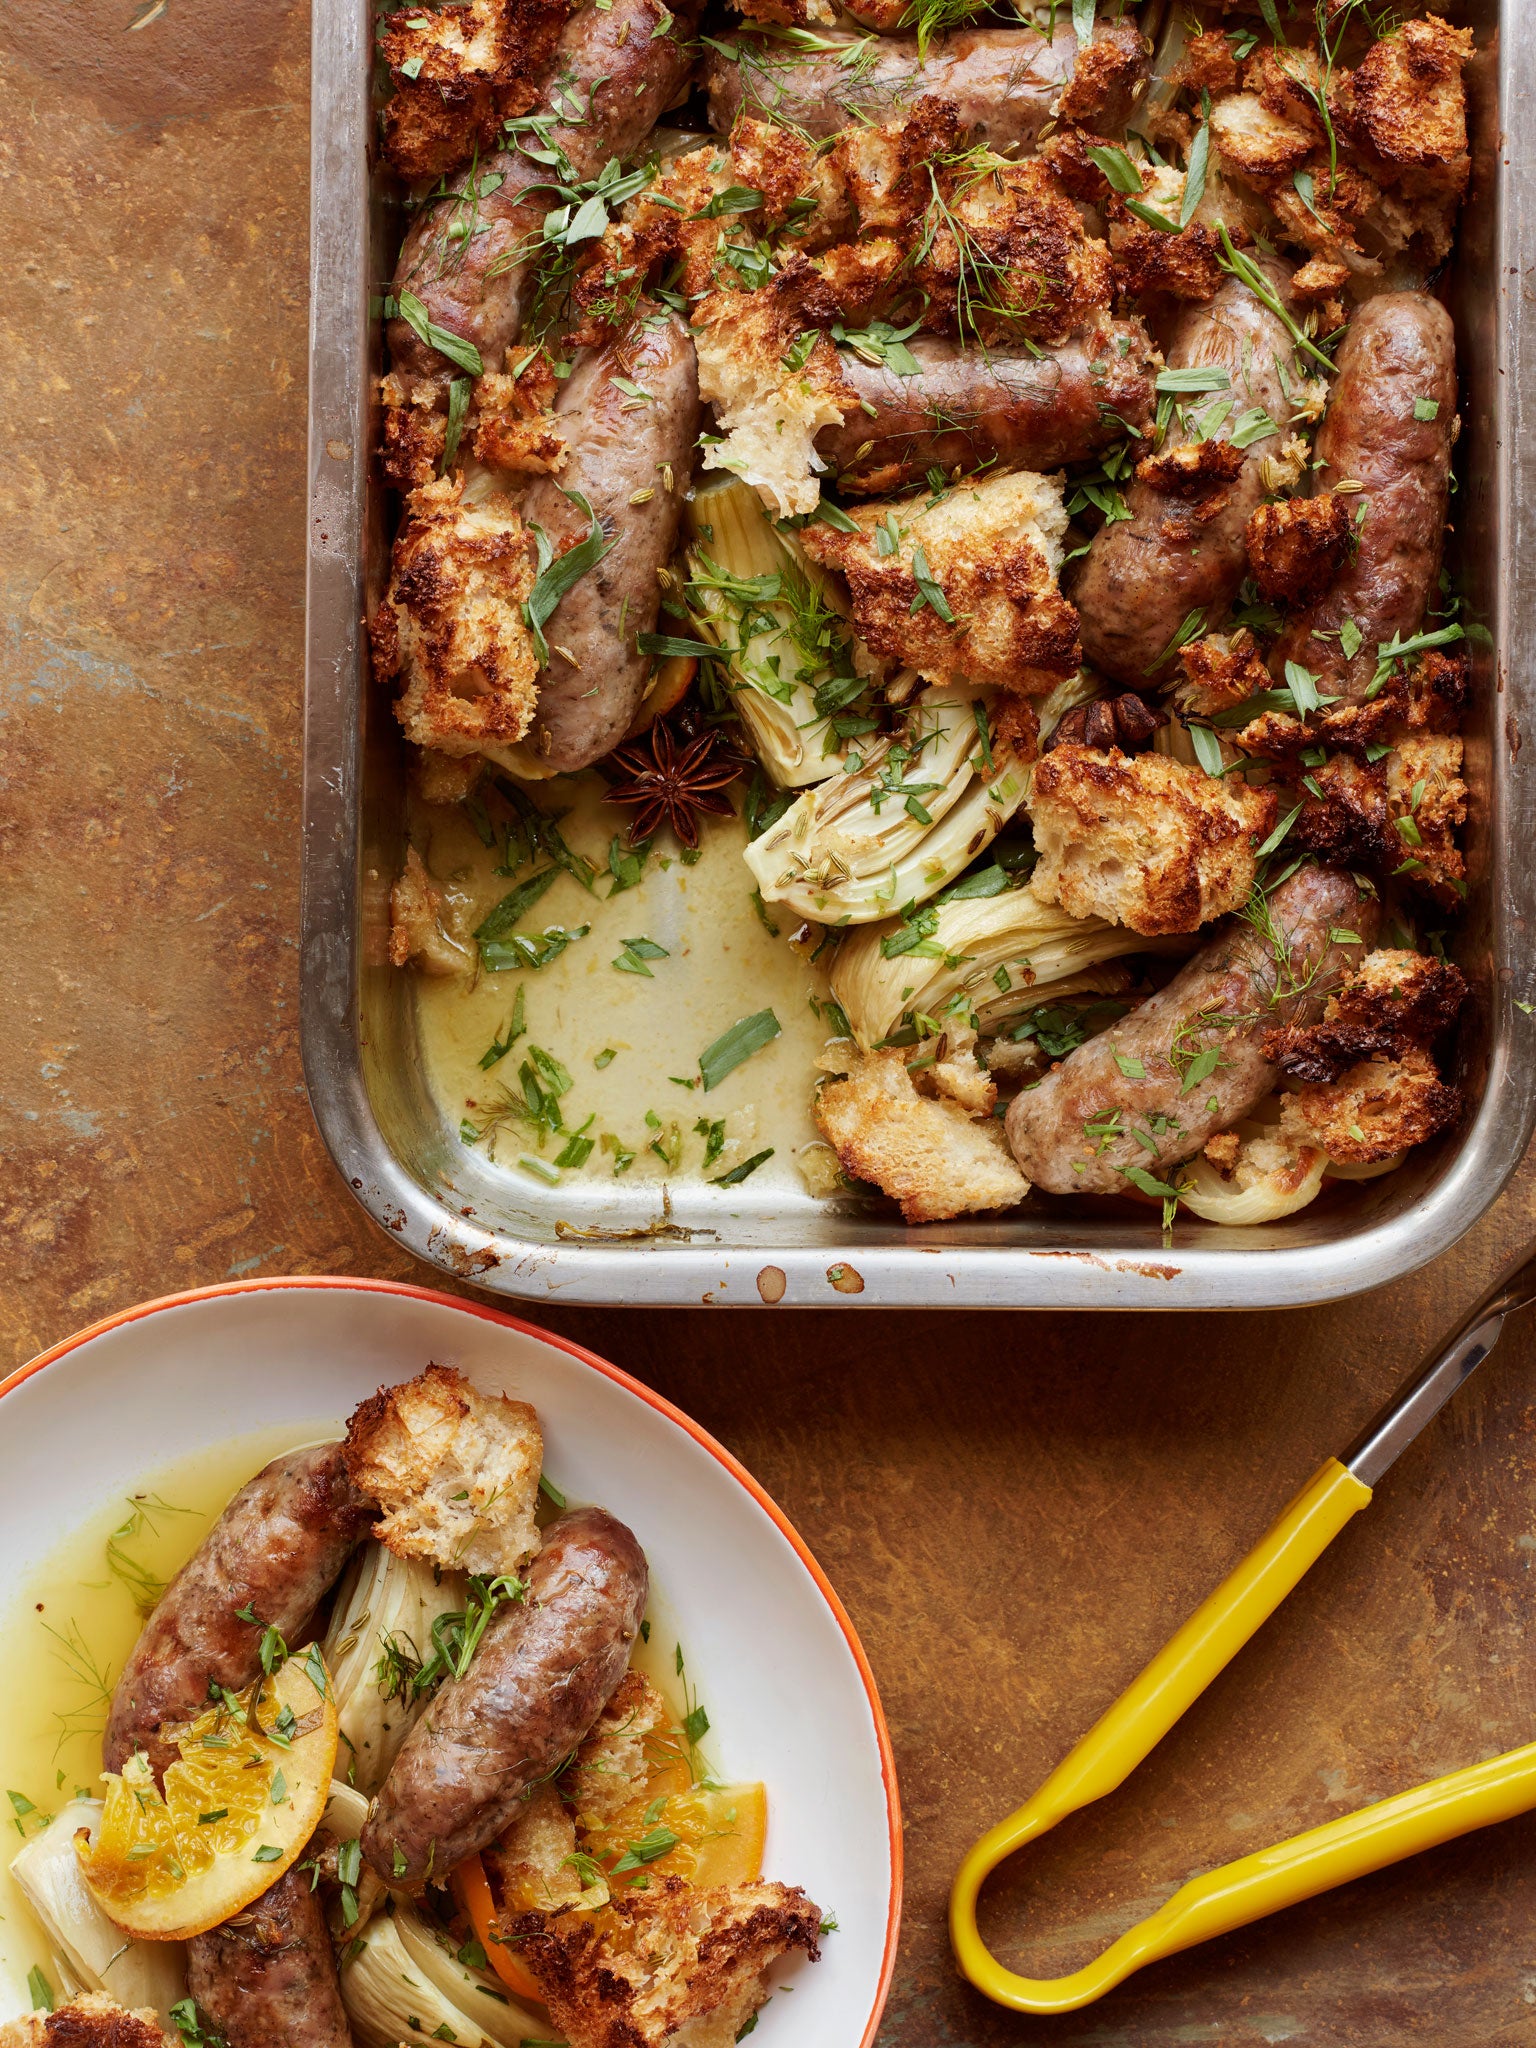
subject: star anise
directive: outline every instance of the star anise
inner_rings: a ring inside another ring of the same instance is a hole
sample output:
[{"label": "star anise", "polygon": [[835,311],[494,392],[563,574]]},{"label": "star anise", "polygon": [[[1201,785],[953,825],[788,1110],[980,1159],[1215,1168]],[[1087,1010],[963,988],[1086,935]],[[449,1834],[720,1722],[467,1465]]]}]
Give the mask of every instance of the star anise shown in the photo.
[{"label": "star anise", "polygon": [[714,728],[703,732],[681,745],[666,722],[658,718],[643,735],[614,751],[606,764],[617,777],[603,801],[636,806],[627,834],[632,845],[652,837],[663,822],[669,823],[680,842],[690,850],[698,847],[698,814],[731,816],[734,808],[723,790],[742,775],[744,762],[722,745]]}]

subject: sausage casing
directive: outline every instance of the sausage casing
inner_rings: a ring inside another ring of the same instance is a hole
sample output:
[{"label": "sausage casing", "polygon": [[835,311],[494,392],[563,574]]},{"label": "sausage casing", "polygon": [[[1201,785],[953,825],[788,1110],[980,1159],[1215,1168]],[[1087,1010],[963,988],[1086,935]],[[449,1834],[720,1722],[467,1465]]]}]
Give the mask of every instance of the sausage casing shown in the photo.
[{"label": "sausage casing", "polygon": [[[1436,587],[1445,533],[1457,393],[1453,325],[1445,308],[1422,291],[1378,294],[1356,310],[1341,344],[1330,402],[1316,439],[1320,488],[1353,482],[1364,487],[1346,496],[1355,528],[1354,553],[1325,596],[1289,621],[1271,655],[1272,672],[1283,677],[1285,660],[1300,662],[1317,677],[1322,692],[1355,702],[1365,698],[1378,664],[1378,647],[1417,633]],[[1354,657],[1346,656],[1338,636],[1346,618],[1353,620],[1361,639]]]},{"label": "sausage casing", "polygon": [[[518,338],[545,217],[556,202],[549,181],[560,173],[517,149],[498,151],[456,182],[453,195],[421,211],[404,240],[396,272],[396,289],[419,297],[431,322],[475,344],[485,371],[501,371],[505,349]],[[698,0],[682,0],[672,9],[661,0],[614,0],[606,10],[589,4],[574,13],[563,30],[544,111],[554,115],[549,129],[529,138],[530,145],[564,153],[576,183],[596,177],[610,158],[628,156],[645,138],[688,79]],[[392,368],[409,388],[424,384],[443,394],[458,370],[399,316],[388,327]],[[467,199],[472,179],[479,198]]]},{"label": "sausage casing", "polygon": [[922,481],[930,467],[968,470],[987,464],[1046,471],[1084,459],[1123,436],[1126,424],[1144,431],[1151,417],[1155,368],[1150,341],[1139,319],[1112,321],[1055,349],[981,352],[948,340],[920,336],[909,343],[919,374],[905,378],[844,351],[841,372],[852,397],[842,425],[824,428],[815,441],[818,454],[836,474],[840,489],[864,495],[893,492]]},{"label": "sausage casing", "polygon": [[[1034,1185],[1054,1194],[1124,1194],[1132,1190],[1123,1169],[1139,1166],[1155,1174],[1197,1152],[1210,1136],[1231,1126],[1274,1088],[1279,1071],[1264,1058],[1259,1044],[1267,1029],[1316,1021],[1329,995],[1374,937],[1379,909],[1348,873],[1307,865],[1267,898],[1270,932],[1240,917],[1228,917],[1166,987],[1128,1017],[1080,1047],[1010,1105],[1005,1130],[1018,1164]],[[1214,1046],[1219,1062],[1209,1074],[1186,1088],[1190,1064]]]},{"label": "sausage casing", "polygon": [[[1080,613],[1084,658],[1101,673],[1123,683],[1144,687],[1172,680],[1164,664],[1175,636],[1191,613],[1203,613],[1203,628],[1214,627],[1234,596],[1247,568],[1246,523],[1263,495],[1262,460],[1277,442],[1260,440],[1249,446],[1237,474],[1204,500],[1184,496],[1137,477],[1124,494],[1130,517],[1101,527],[1068,594]],[[1229,277],[1209,302],[1186,309],[1177,323],[1166,358],[1170,370],[1200,368],[1227,372],[1231,410],[1210,440],[1227,441],[1242,413],[1258,407],[1281,427],[1293,411],[1281,380],[1281,368],[1293,354],[1285,325],[1238,280]],[[1208,407],[1223,393],[1193,394],[1178,401],[1187,407]],[[1272,263],[1262,266],[1278,290],[1288,274]],[[1163,445],[1170,448],[1181,438],[1172,426]]]},{"label": "sausage casing", "polygon": [[584,496],[612,544],[606,555],[569,590],[544,626],[551,657],[541,676],[530,745],[541,760],[564,772],[582,767],[608,752],[623,736],[644,694],[651,659],[637,650],[636,638],[655,629],[661,595],[658,575],[674,549],[701,413],[694,345],[685,324],[671,312],[637,318],[618,341],[582,360],[563,388],[555,415],[570,448],[566,465],[556,476],[535,480],[523,494],[519,508],[525,523],[541,526],[557,553],[588,535],[589,522],[568,493]]},{"label": "sausage casing", "polygon": [[705,67],[711,126],[725,134],[742,111],[792,127],[816,140],[834,136],[857,120],[886,121],[901,117],[922,94],[940,94],[957,106],[964,132],[998,150],[1032,144],[1052,114],[1075,63],[1078,42],[1064,15],[1050,39],[1031,28],[954,31],[935,40],[921,61],[915,36],[869,37],[838,31],[817,34],[818,49],[808,52],[744,33],[733,39],[740,53],[735,61],[711,49]]},{"label": "sausage casing", "polygon": [[188,1951],[188,1990],[231,2048],[351,2048],[352,2038],[339,1990],[330,1936],[309,1873],[296,1865],[234,1919],[192,1938]]},{"label": "sausage casing", "polygon": [[380,1791],[361,1838],[363,1855],[386,1882],[410,1890],[446,1873],[503,1831],[527,1789],[552,1774],[583,1739],[624,1674],[649,1591],[646,1559],[630,1529],[602,1509],[579,1509],[563,1515],[546,1530],[543,1549],[529,1570],[526,1602],[498,1607],[463,1678],[447,1681],[409,1734]]},{"label": "sausage casing", "polygon": [[[117,1772],[136,1748],[145,1750],[158,1777],[178,1753],[157,1737],[160,1727],[191,1719],[206,1702],[210,1681],[237,1690],[257,1677],[264,1624],[272,1624],[290,1641],[298,1638],[374,1516],[374,1508],[351,1486],[337,1442],[292,1452],[270,1463],[237,1493],[199,1549],[169,1584],[138,1637],[113,1695],[103,1742],[104,1768]],[[242,1608],[260,1617],[256,1624],[239,1618]]]}]

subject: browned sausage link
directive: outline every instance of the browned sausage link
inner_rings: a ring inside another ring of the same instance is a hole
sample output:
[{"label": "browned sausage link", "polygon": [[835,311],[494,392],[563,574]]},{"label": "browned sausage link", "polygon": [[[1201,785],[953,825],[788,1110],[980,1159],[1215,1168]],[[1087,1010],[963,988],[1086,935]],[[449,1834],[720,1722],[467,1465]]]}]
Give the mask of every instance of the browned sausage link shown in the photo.
[{"label": "browned sausage link", "polygon": [[[1263,1032],[1277,1026],[1315,1021],[1328,995],[1360,957],[1361,946],[1334,934],[1350,933],[1369,946],[1378,921],[1378,906],[1340,869],[1305,867],[1268,897],[1268,927],[1231,916],[1165,988],[1127,1018],[1077,1050],[1010,1106],[1005,1130],[1017,1161],[1034,1185],[1056,1194],[1131,1192],[1123,1169],[1139,1166],[1156,1172],[1197,1152],[1211,1135],[1228,1128],[1273,1089],[1279,1074],[1259,1050]],[[1186,1090],[1188,1068],[1202,1051],[1218,1049],[1215,1070]],[[1139,1060],[1145,1078],[1127,1076]]]},{"label": "browned sausage link", "polygon": [[263,1626],[237,1618],[245,1608],[296,1641],[376,1512],[350,1484],[337,1443],[292,1452],[270,1463],[237,1493],[194,1556],[171,1581],[137,1639],[114,1693],[103,1743],[104,1768],[117,1771],[136,1748],[145,1750],[158,1777],[178,1752],[156,1736],[161,1726],[191,1719],[205,1702],[210,1682],[235,1689],[257,1677]]},{"label": "browned sausage link", "polygon": [[[456,184],[455,195],[421,212],[404,241],[396,272],[396,288],[416,294],[431,321],[476,345],[485,371],[500,371],[505,349],[518,338],[543,221],[556,202],[548,183],[558,172],[515,149],[499,151]],[[530,146],[564,152],[577,182],[595,177],[609,159],[627,157],[642,142],[687,80],[699,0],[682,0],[672,9],[661,0],[614,0],[606,11],[589,4],[573,15],[564,29],[544,110],[555,118],[547,132],[526,137]],[[401,318],[395,318],[387,330],[392,367],[410,385],[426,383],[441,395],[458,371]]]},{"label": "browned sausage link", "polygon": [[1139,319],[1116,320],[1048,351],[976,351],[947,340],[919,337],[908,345],[920,368],[915,376],[901,377],[886,365],[871,365],[845,350],[841,370],[852,397],[842,425],[825,428],[817,437],[817,453],[829,464],[842,491],[882,495],[921,481],[933,464],[948,472],[996,463],[1007,469],[1049,470],[1084,459],[1125,435],[1126,424],[1144,432],[1152,415],[1155,366],[1151,343]]},{"label": "browned sausage link", "polygon": [[329,1933],[308,1872],[296,1866],[234,1919],[192,1938],[188,1952],[188,1990],[231,2048],[351,2048],[352,2037],[340,1995]]},{"label": "browned sausage link", "polygon": [[499,1606],[463,1679],[447,1681],[410,1733],[380,1790],[361,1838],[363,1855],[389,1884],[415,1890],[485,1846],[506,1827],[525,1791],[552,1774],[585,1737],[625,1671],[646,1603],[649,1569],[633,1532],[603,1509],[581,1509],[562,1516],[546,1530],[543,1548],[530,1570],[527,1602]]},{"label": "browned sausage link", "polygon": [[556,414],[570,450],[564,470],[530,484],[519,505],[524,521],[542,527],[558,552],[586,535],[589,523],[567,493],[584,495],[613,544],[601,561],[572,587],[544,627],[552,655],[541,679],[531,745],[539,757],[563,772],[578,769],[607,753],[623,736],[644,694],[651,659],[637,650],[637,636],[655,630],[660,602],[659,572],[673,552],[701,414],[694,343],[679,317],[652,310],[639,317],[616,344],[583,360],[563,388]]},{"label": "browned sausage link", "polygon": [[998,149],[1031,144],[1054,112],[1058,96],[1072,72],[1078,46],[1069,22],[1062,18],[1049,40],[1031,28],[959,31],[935,39],[920,62],[915,36],[872,38],[840,31],[816,35],[817,48],[805,51],[775,40],[743,33],[730,40],[739,53],[734,60],[711,48],[706,55],[710,122],[717,132],[727,132],[742,111],[798,129],[816,140],[833,136],[857,119],[888,121],[902,116],[921,94],[939,94],[955,103],[969,137]]},{"label": "browned sausage link", "polygon": [[[1316,440],[1320,488],[1353,481],[1364,487],[1346,498],[1359,543],[1352,559],[1325,596],[1290,622],[1272,651],[1272,672],[1282,677],[1286,659],[1302,663],[1318,677],[1323,691],[1354,702],[1365,698],[1378,664],[1378,647],[1417,633],[1437,582],[1445,531],[1456,404],[1455,344],[1451,317],[1438,302],[1419,291],[1378,295],[1356,310],[1340,348],[1330,404]],[[1354,658],[1346,658],[1338,636],[1346,618],[1352,619],[1362,639]]]},{"label": "browned sausage link", "polygon": [[[1124,494],[1131,517],[1102,526],[1068,594],[1080,612],[1083,653],[1093,668],[1122,683],[1146,687],[1172,681],[1167,651],[1186,618],[1200,611],[1205,627],[1214,627],[1234,596],[1246,570],[1245,526],[1263,494],[1262,461],[1277,441],[1252,443],[1235,477],[1192,487],[1191,496],[1138,477]],[[1229,395],[1232,408],[1213,439],[1226,443],[1239,416],[1256,406],[1281,426],[1291,414],[1279,367],[1290,362],[1293,347],[1283,324],[1237,279],[1227,279],[1208,303],[1189,308],[1179,319],[1167,356],[1169,369],[1203,367],[1225,371],[1231,383],[1227,393],[1193,395],[1178,401],[1187,407],[1206,407]],[[1290,274],[1271,262],[1262,264],[1272,283],[1281,288]],[[1164,438],[1163,453],[1175,449],[1183,439],[1175,421]]]}]

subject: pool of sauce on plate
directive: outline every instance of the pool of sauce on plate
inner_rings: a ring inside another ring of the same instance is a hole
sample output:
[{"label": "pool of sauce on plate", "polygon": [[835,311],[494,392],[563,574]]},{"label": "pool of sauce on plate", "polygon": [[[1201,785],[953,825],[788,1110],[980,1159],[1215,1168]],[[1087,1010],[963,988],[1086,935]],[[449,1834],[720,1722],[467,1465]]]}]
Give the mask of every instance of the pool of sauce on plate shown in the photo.
[{"label": "pool of sauce on plate", "polygon": [[[792,1199],[804,1205],[831,1160],[811,1114],[816,1061],[830,1033],[809,1003],[827,996],[825,977],[786,944],[798,920],[779,906],[767,907],[777,938],[761,922],[753,902],[754,879],[741,858],[746,829],[738,819],[701,819],[701,859],[687,866],[669,832],[660,834],[637,885],[610,898],[609,843],[626,829],[628,811],[601,802],[606,785],[593,774],[538,785],[536,799],[550,813],[566,810],[560,831],[599,871],[594,895],[563,873],[515,929],[525,934],[589,923],[592,931],[540,970],[414,977],[421,1040],[430,1084],[450,1128],[482,1119],[517,1081],[531,1043],[553,1056],[573,1077],[560,1109],[569,1131],[593,1117],[587,1137],[608,1134],[636,1156],[615,1183],[615,1154],[598,1144],[581,1168],[560,1170],[560,1183],[597,1201],[636,1184],[701,1185],[770,1147],[775,1154],[737,1188],[721,1191],[737,1203]],[[457,929],[469,934],[515,883],[494,873],[501,849],[485,847],[464,808],[414,805],[412,836],[453,908]],[[700,1053],[742,1018],[772,1008],[782,1033],[709,1091],[679,1084],[698,1077]],[[523,1191],[532,1194],[541,1178],[517,1162],[526,1155],[552,1166],[565,1141],[510,1124],[479,1144]],[[528,1033],[489,1071],[478,1064],[509,1020],[521,985]],[[612,965],[636,936],[665,948],[668,958],[646,960],[650,978]],[[706,1169],[699,1120],[725,1122],[725,1145]],[[681,1142],[680,1166],[673,1170],[651,1147],[673,1148],[673,1125]]]},{"label": "pool of sauce on plate", "polygon": [[[165,1584],[196,1550],[234,1493],[270,1461],[295,1448],[341,1435],[342,1424],[314,1420],[242,1435],[146,1473],[130,1493],[107,1501],[77,1527],[0,1604],[0,1635],[8,1651],[0,1693],[0,1794],[15,1794],[35,1810],[18,1812],[8,1796],[0,1806],[7,1847],[0,1850],[0,2012],[30,2008],[28,1971],[41,1966],[59,1989],[47,1942],[8,1871],[11,1856],[38,1823],[77,1796],[101,1796],[101,1738],[109,1695],[145,1620],[128,1580],[136,1571]],[[649,1641],[637,1644],[632,1662],[657,1686],[680,1721],[691,1702],[676,1671],[678,1634],[666,1602],[653,1590],[648,1611]],[[115,1544],[119,1569],[110,1566],[108,1544]]]}]

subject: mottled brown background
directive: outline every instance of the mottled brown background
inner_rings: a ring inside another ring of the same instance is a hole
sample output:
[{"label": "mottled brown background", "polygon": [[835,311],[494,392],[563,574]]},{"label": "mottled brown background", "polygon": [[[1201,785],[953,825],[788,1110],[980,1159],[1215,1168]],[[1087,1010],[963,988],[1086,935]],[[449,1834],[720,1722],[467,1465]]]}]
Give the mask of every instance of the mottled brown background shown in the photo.
[{"label": "mottled brown background", "polygon": [[[5,954],[0,980],[3,1355],[8,1363],[139,1297],[248,1272],[351,1271],[427,1278],[363,1218],[332,1171],[303,1100],[296,1022],[307,190],[307,20],[302,6],[181,0],[132,33],[133,0],[44,0],[6,13],[0,140],[10,284],[0,298],[9,454],[3,468],[6,657],[0,679]],[[1028,1790],[1249,1543],[1324,1452],[1341,1444],[1531,1229],[1531,1172],[1434,1272],[1357,1303],[1293,1316],[1144,1318],[756,1313],[723,1329],[711,1314],[545,1312],[547,1323],[606,1352],[684,1404],[744,1458],[801,1525],[853,1610],[882,1684],[903,1776],[909,1909],[886,2048],[1005,2044],[1399,2043],[1486,2048],[1536,2040],[1536,1819],[1481,1835],[1158,1969],[1073,2021],[1029,2023],[992,2011],[958,1986],[943,1937],[942,1900],[962,1847]],[[1035,1853],[989,1914],[1002,1951],[1045,1971],[1071,1966],[1194,1869],[1536,1734],[1526,1632],[1535,1609],[1531,1383],[1536,1333],[1521,1331],[1127,1793]]]}]

